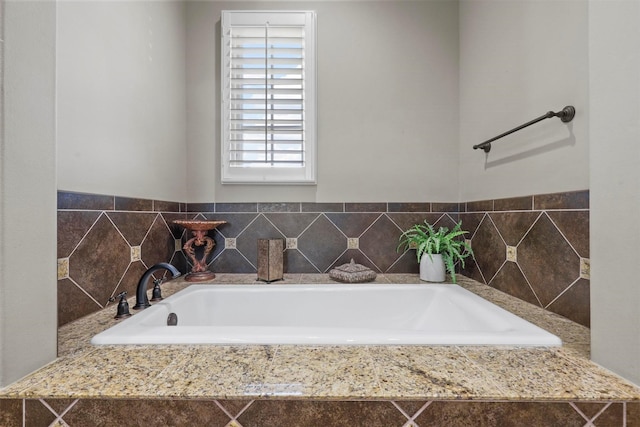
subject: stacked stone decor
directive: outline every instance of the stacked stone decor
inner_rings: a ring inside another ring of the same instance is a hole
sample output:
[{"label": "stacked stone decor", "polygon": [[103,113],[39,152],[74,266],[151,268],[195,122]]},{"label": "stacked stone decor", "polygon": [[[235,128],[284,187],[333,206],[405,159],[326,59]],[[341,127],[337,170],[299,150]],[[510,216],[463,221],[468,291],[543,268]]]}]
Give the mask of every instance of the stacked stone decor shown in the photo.
[{"label": "stacked stone decor", "polygon": [[284,273],[323,273],[352,259],[380,273],[418,273],[414,252],[400,253],[395,251],[400,233],[414,224],[426,220],[434,225],[452,227],[460,218],[476,253],[476,261],[470,261],[462,272],[479,281],[565,316],[584,325],[589,325],[588,234],[588,191],[465,203],[197,203],[189,204],[112,196],[58,192],[58,296],[59,326],[101,309],[109,304],[109,298],[123,291],[134,296],[138,279],[148,267],[158,262],[170,262],[184,273],[191,269],[181,249],[186,237],[184,230],[172,224],[173,219],[215,219],[229,222],[209,234],[217,243],[208,260],[211,271],[223,273],[256,273],[258,238],[282,238],[285,242]]}]

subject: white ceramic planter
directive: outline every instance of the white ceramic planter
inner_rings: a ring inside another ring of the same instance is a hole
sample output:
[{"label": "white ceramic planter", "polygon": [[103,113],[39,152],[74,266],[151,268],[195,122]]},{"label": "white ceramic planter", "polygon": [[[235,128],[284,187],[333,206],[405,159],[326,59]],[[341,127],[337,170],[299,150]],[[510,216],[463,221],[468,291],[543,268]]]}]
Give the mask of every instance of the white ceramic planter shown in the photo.
[{"label": "white ceramic planter", "polygon": [[445,282],[445,275],[446,271],[444,262],[441,254],[432,254],[430,257],[428,254],[424,254],[421,259],[420,266],[420,280],[424,281],[433,282]]}]

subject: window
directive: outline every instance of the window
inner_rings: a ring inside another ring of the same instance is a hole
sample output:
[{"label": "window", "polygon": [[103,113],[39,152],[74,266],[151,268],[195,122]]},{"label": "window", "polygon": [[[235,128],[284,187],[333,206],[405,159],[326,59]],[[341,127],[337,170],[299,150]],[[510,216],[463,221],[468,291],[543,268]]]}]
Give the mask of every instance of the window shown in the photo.
[{"label": "window", "polygon": [[316,178],[315,52],[315,13],[307,11],[222,11],[222,183],[260,183],[315,184]]}]

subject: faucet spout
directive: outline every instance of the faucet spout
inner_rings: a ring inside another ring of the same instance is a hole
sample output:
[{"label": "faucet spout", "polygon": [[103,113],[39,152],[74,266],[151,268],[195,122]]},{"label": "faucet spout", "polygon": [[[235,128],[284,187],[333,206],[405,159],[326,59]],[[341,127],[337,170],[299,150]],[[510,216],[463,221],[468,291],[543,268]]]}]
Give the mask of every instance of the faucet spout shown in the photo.
[{"label": "faucet spout", "polygon": [[178,278],[181,274],[174,266],[168,263],[163,262],[154,265],[147,270],[143,275],[139,281],[137,286],[136,297],[136,303],[133,308],[137,310],[140,309],[145,309],[151,305],[149,302],[146,294],[148,282],[154,272],[161,270],[167,270],[171,272],[173,278]]}]

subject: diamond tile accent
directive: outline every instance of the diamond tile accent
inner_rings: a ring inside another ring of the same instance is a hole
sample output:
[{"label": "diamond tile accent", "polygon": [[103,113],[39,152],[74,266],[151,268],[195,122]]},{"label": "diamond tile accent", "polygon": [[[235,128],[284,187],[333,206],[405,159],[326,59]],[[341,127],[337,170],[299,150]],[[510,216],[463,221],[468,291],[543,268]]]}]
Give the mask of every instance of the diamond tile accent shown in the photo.
[{"label": "diamond tile accent", "polygon": [[131,262],[140,261],[141,259],[141,246],[135,246],[131,247]]},{"label": "diamond tile accent", "polygon": [[225,244],[224,242],[225,249],[236,249],[236,238],[225,238],[224,240]]},{"label": "diamond tile accent", "polygon": [[506,257],[507,261],[513,262],[517,262],[517,248],[514,246],[506,246]]},{"label": "diamond tile accent", "polygon": [[298,247],[298,239],[296,238],[287,238],[286,241],[286,249],[297,249]]},{"label": "diamond tile accent", "polygon": [[62,258],[57,260],[57,279],[59,280],[64,279],[69,277],[69,258]]},{"label": "diamond tile accent", "polygon": [[350,249],[359,249],[359,238],[348,238],[347,241],[347,248]]},{"label": "diamond tile accent", "polygon": [[489,214],[500,234],[508,245],[513,246],[517,246],[526,233],[541,214],[538,212],[507,212],[499,213],[493,212]]},{"label": "diamond tile accent", "polygon": [[590,259],[586,258],[580,258],[580,278],[586,279],[590,279]]},{"label": "diamond tile accent", "polygon": [[172,233],[169,229],[162,216],[158,214],[149,231],[141,245],[141,258],[148,267],[161,262],[165,262],[170,259],[175,250],[175,239]]},{"label": "diamond tile accent", "polygon": [[182,249],[182,240],[180,239],[174,239],[174,252],[180,252]]}]

